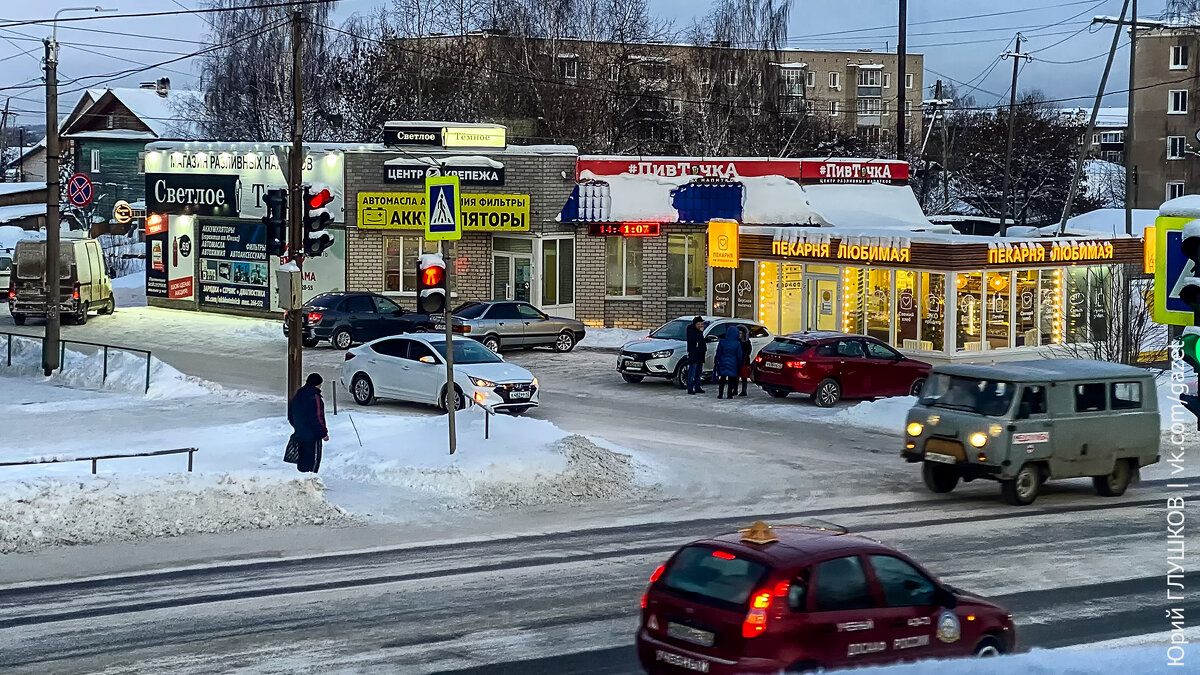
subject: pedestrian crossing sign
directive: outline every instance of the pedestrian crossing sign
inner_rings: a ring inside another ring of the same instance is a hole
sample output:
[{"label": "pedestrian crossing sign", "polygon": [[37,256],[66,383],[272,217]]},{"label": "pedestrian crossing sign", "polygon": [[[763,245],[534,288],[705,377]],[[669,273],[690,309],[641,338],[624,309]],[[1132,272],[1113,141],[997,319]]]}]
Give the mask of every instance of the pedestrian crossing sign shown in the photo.
[{"label": "pedestrian crossing sign", "polygon": [[462,234],[460,210],[459,176],[428,176],[426,180],[426,230],[425,239],[430,241],[459,240]]}]

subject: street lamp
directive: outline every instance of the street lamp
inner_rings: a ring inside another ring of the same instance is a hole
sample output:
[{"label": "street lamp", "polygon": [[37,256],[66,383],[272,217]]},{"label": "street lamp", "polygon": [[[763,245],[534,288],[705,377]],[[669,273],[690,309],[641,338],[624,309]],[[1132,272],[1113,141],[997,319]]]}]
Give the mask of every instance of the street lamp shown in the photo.
[{"label": "street lamp", "polygon": [[59,367],[60,319],[60,225],[59,202],[60,198],[57,93],[57,63],[58,57],[57,22],[60,15],[67,12],[115,12],[119,10],[95,6],[59,9],[54,16],[51,37],[45,40],[46,130],[47,153],[46,166],[47,197],[45,278],[46,306],[46,325],[43,343],[42,365],[45,376],[49,376]]}]

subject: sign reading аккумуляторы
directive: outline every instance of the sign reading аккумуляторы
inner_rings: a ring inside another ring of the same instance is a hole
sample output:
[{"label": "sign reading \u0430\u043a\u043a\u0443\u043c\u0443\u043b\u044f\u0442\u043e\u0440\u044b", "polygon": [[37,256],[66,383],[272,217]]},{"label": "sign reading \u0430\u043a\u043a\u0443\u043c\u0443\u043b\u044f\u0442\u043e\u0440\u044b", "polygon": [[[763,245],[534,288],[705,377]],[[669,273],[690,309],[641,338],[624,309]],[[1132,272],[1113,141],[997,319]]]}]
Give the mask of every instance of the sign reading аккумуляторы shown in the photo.
[{"label": "sign reading \u0430\u043a\u043a\u0443\u043c\u0443\u043b\u044f\u0442\u043e\u0440\u044b", "polygon": [[[497,194],[465,194],[461,195],[461,217],[464,230],[475,231],[512,232],[530,230],[530,199],[528,195]],[[424,193],[358,193],[358,229],[383,229],[424,230],[427,215],[426,199]]]}]

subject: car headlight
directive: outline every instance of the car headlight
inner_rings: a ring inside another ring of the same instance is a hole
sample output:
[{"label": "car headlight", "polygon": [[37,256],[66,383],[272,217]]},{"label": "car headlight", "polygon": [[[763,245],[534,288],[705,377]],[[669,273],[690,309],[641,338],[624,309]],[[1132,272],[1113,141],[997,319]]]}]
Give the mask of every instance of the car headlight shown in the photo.
[{"label": "car headlight", "polygon": [[907,426],[906,430],[909,435],[915,437],[920,436],[923,431],[923,425],[918,422],[912,422]]},{"label": "car headlight", "polygon": [[975,432],[969,436],[968,440],[971,445],[976,448],[982,448],[987,442],[988,436],[982,432]]},{"label": "car headlight", "polygon": [[538,387],[538,379],[534,376],[531,383],[532,387]]},{"label": "car headlight", "polygon": [[673,354],[673,350],[662,350],[651,353],[650,357],[653,359],[670,358]]},{"label": "car headlight", "polygon": [[497,386],[494,382],[485,379],[469,376],[469,378],[474,385],[480,387],[489,388],[493,388]]}]

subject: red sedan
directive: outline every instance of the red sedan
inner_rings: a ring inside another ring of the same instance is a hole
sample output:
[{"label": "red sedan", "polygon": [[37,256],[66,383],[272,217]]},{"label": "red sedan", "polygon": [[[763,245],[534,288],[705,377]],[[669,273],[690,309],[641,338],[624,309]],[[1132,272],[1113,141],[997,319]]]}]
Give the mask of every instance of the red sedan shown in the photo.
[{"label": "red sedan", "polygon": [[809,395],[815,404],[822,407],[831,407],[843,398],[857,399],[892,396],[918,395],[931,369],[930,364],[906,357],[884,343],[868,336],[831,332],[802,332],[780,336],[761,350],[753,364],[753,380],[773,397],[782,398],[793,392]]}]

